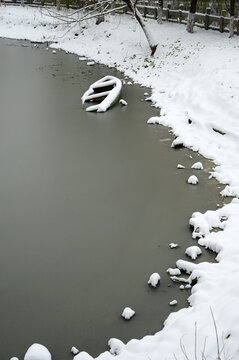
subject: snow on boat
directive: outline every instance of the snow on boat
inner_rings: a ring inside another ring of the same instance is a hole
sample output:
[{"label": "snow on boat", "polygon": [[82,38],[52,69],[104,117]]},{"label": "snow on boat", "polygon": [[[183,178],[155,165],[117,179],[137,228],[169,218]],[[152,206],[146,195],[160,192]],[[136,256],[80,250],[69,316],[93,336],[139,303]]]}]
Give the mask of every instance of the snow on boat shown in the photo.
[{"label": "snow on boat", "polygon": [[104,112],[113,105],[119,100],[122,88],[122,84],[121,80],[113,76],[107,75],[99,80],[92,84],[82,97],[82,101],[83,105],[86,101],[98,102],[97,104],[87,107],[85,111],[91,111]]}]

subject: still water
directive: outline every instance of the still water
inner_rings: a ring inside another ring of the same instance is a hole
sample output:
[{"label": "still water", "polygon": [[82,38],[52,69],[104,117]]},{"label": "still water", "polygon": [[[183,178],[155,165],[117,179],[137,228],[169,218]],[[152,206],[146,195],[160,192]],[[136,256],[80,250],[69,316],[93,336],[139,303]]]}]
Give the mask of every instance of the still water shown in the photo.
[{"label": "still water", "polygon": [[[187,305],[188,291],[179,291],[179,285],[171,282],[166,272],[167,267],[174,267],[177,258],[186,259],[184,252],[186,247],[194,244],[188,224],[192,212],[216,208],[216,204],[221,204],[218,185],[214,180],[207,180],[212,164],[187,149],[175,150],[170,147],[173,138],[168,129],[160,126],[148,126],[146,122],[150,116],[157,115],[159,111],[143,100],[146,89],[136,85],[124,85],[122,97],[129,103],[127,107],[116,106],[104,114],[86,113],[82,107],[80,98],[91,83],[109,73],[123,79],[123,75],[114,69],[109,69],[102,65],[88,66],[76,56],[59,51],[54,55],[44,44],[36,46],[30,43],[1,39],[0,44],[0,320],[0,358],[5,360],[13,356],[23,357],[26,350],[32,343],[39,342],[48,347],[55,360],[71,359],[70,349],[73,345],[95,356],[107,348],[107,341],[112,336],[125,341],[158,331],[169,313]],[[160,272],[161,286],[153,291],[146,283],[151,272]],[[128,323],[119,316],[126,305],[136,310],[136,316]],[[197,161],[203,161],[206,171],[191,171],[190,166]],[[199,177],[199,186],[187,185],[186,180],[193,173]],[[214,261],[213,255],[204,250],[200,260]],[[179,249],[171,250],[168,245],[171,241],[180,244]],[[168,304],[173,299],[178,299],[178,305],[172,309]],[[178,170],[177,163],[185,165],[188,169]]]}]

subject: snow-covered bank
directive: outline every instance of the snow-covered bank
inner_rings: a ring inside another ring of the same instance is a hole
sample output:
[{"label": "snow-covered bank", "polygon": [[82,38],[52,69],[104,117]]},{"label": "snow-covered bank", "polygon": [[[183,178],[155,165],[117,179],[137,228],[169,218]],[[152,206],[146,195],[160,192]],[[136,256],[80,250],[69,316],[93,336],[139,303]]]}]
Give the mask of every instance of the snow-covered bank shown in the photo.
[{"label": "snow-covered bank", "polygon": [[[152,26],[161,43],[155,58],[150,59],[148,55],[148,47],[139,29],[129,17],[111,17],[107,23],[83,29],[75,29],[65,35],[65,29],[48,24],[51,20],[35,10],[26,8],[0,8],[0,34],[4,36],[30,39],[34,41],[47,40],[59,41],[54,46],[83,55],[111,66],[115,65],[139,82],[153,87],[153,100],[164,109],[157,121],[172,126],[179,137],[176,142],[181,142],[213,158],[219,164],[216,170],[217,176],[231,184],[231,190],[238,194],[238,126],[236,120],[238,113],[238,87],[238,39],[229,40],[225,35],[200,31],[192,35],[186,34],[184,26],[169,24],[159,25],[152,21]],[[200,237],[200,243],[218,251],[219,264],[202,264],[192,266],[192,261],[177,262],[178,267],[192,273],[189,281],[198,279],[198,283],[193,288],[190,300],[192,307],[173,314],[167,319],[165,329],[154,336],[147,337],[140,341],[133,340],[126,345],[117,340],[110,340],[111,353],[105,352],[98,358],[105,359],[112,358],[112,354],[118,354],[121,359],[173,359],[174,353],[178,359],[182,359],[183,355],[180,349],[181,338],[189,356],[193,357],[194,349],[193,343],[195,322],[197,322],[198,353],[202,350],[205,337],[208,336],[205,354],[216,358],[215,333],[209,307],[211,305],[217,323],[220,342],[227,342],[226,349],[232,357],[239,358],[237,339],[239,335],[237,301],[239,293],[238,288],[237,273],[239,251],[237,225],[239,210],[238,201],[234,199],[233,203],[215,212],[208,212],[204,215],[197,213],[192,214],[191,224],[194,228],[193,237]],[[75,359],[91,358],[86,353],[80,353]],[[220,232],[211,232],[213,228],[224,229]],[[224,331],[223,340],[220,336]]]}]

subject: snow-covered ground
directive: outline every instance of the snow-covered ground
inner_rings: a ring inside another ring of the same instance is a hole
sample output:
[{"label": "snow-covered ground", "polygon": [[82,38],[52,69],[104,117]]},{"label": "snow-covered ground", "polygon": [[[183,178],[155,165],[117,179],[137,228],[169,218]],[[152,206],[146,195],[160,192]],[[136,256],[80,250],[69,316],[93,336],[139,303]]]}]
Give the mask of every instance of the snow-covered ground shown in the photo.
[{"label": "snow-covered ground", "polygon": [[[228,39],[228,35],[197,29],[194,34],[187,34],[183,25],[165,23],[161,26],[151,19],[147,21],[155,37],[159,43],[155,56],[151,59],[148,46],[142,33],[135,21],[128,16],[112,16],[98,26],[93,23],[85,23],[84,28],[76,27],[68,32],[52,18],[46,16],[46,12],[31,8],[5,7],[1,6],[0,11],[0,36],[35,41],[53,41],[52,47],[56,49],[60,48],[98,62],[117,67],[136,82],[152,88],[151,100],[161,109],[161,115],[148,123],[171,126],[176,138],[171,146],[182,144],[213,160],[216,164],[213,175],[222,183],[226,185],[222,194],[239,197],[239,38]],[[200,244],[217,252],[218,263],[211,264],[203,262],[197,265],[190,261],[177,261],[176,267],[191,274],[188,281],[187,287],[197,279],[189,299],[190,307],[171,314],[165,322],[165,328],[153,336],[147,336],[140,340],[132,340],[126,344],[113,338],[109,342],[110,351],[99,355],[98,359],[103,360],[113,359],[116,354],[119,360],[158,360],[185,359],[184,348],[189,359],[195,359],[195,347],[197,351],[197,359],[203,359],[201,352],[213,359],[217,359],[216,332],[214,328],[211,308],[216,322],[222,359],[239,359],[239,280],[239,201],[236,197],[231,203],[220,209],[203,214],[195,212],[189,222],[194,227],[193,236]],[[82,352],[74,357],[75,360],[92,359],[90,355]],[[197,342],[196,348],[194,343],[195,329]]]}]

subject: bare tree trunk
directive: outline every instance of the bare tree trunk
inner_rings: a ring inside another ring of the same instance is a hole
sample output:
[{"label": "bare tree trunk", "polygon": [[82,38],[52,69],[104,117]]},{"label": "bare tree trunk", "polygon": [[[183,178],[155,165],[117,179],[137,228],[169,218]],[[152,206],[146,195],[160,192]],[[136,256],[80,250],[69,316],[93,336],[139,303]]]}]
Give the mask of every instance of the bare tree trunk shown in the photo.
[{"label": "bare tree trunk", "polygon": [[189,11],[187,22],[187,28],[186,28],[189,33],[192,33],[193,32],[193,28],[195,23],[195,16],[196,10],[197,0],[191,0]]},{"label": "bare tree trunk", "polygon": [[21,6],[25,7],[24,6],[24,0],[21,0]]},{"label": "bare tree trunk", "polygon": [[139,11],[131,0],[124,0],[124,1],[128,6],[133,13],[136,19],[140,25],[145,35],[151,50],[151,55],[154,55],[155,52],[158,44],[155,43],[152,36],[149,31],[147,26],[146,25],[142,16]]},{"label": "bare tree trunk", "polygon": [[158,15],[157,22],[160,24],[162,24],[163,20],[162,22],[163,12],[163,0],[159,0],[158,5]]},{"label": "bare tree trunk", "polygon": [[229,32],[229,36],[230,38],[233,37],[234,33],[234,25],[235,9],[235,0],[230,0],[230,19]]},{"label": "bare tree trunk", "polygon": [[58,11],[60,11],[60,0],[56,0],[57,8]]}]

